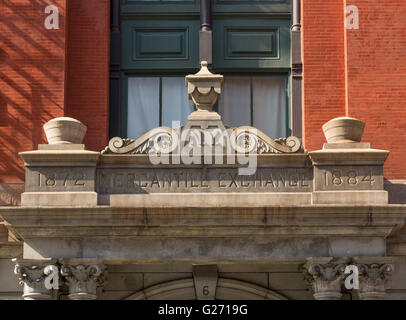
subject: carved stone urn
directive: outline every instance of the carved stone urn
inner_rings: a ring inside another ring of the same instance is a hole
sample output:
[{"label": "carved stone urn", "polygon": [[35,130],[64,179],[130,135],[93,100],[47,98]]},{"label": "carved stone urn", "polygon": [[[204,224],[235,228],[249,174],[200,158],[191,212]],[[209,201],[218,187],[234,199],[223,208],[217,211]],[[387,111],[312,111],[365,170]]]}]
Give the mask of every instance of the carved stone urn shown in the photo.
[{"label": "carved stone urn", "polygon": [[87,127],[79,121],[75,119],[67,117],[58,117],[60,118],[55,118],[47,122],[44,126],[44,130],[49,144],[81,144],[87,131]]},{"label": "carved stone urn", "polygon": [[324,124],[322,128],[325,136],[328,143],[337,143],[356,142],[360,142],[363,132],[365,125],[365,123],[357,119],[348,117],[339,117],[331,120]]},{"label": "carved stone urn", "polygon": [[220,97],[223,80],[224,76],[220,75],[213,74],[208,70],[206,61],[201,61],[201,69],[198,73],[191,75],[186,76],[186,85],[188,88],[188,94],[189,98],[194,102],[196,106],[198,111],[212,111],[213,107],[216,102]]}]

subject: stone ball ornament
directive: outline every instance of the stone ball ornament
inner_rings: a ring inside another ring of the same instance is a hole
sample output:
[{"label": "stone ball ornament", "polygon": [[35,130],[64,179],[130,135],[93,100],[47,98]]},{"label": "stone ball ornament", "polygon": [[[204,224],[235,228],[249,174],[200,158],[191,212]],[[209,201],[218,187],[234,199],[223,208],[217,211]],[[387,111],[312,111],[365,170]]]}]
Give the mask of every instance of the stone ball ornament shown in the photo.
[{"label": "stone ball ornament", "polygon": [[60,118],[55,118],[47,122],[43,127],[49,144],[81,144],[85,136],[87,129],[85,125],[78,120],[68,117],[58,117]]},{"label": "stone ball ornament", "polygon": [[210,72],[207,67],[208,65],[207,61],[201,61],[201,68],[199,72],[195,74],[186,76],[186,85],[188,88],[188,94],[189,98],[194,102],[198,111],[212,111],[213,107],[216,102],[220,97],[221,93],[221,87],[225,78],[221,75],[217,75]]}]

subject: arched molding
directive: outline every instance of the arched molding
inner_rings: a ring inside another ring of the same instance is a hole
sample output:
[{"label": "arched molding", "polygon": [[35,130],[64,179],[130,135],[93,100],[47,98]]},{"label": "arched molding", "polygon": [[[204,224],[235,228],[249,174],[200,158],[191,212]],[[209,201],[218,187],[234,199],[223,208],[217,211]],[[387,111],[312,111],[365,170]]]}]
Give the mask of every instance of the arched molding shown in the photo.
[{"label": "arched molding", "polygon": [[[216,300],[287,300],[287,298],[271,290],[254,284],[232,279],[219,278],[217,283],[216,296]],[[192,278],[184,279],[171,281],[152,286],[137,292],[124,299],[126,300],[196,300],[196,296],[194,282]]]}]

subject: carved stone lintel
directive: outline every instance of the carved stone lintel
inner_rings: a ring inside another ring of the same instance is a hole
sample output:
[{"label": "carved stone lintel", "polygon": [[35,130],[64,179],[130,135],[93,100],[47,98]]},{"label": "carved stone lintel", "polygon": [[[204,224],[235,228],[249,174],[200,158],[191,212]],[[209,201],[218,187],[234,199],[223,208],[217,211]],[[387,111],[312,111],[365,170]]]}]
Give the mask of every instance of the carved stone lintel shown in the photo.
[{"label": "carved stone lintel", "polygon": [[64,277],[69,288],[69,299],[74,300],[97,300],[97,287],[103,286],[107,278],[107,274],[106,267],[100,263],[85,261],[72,261],[70,262],[64,262],[61,268],[61,275]]},{"label": "carved stone lintel", "polygon": [[[56,263],[56,260],[48,259],[44,260],[18,259],[13,259],[13,262],[15,262],[15,267],[14,272],[19,278],[19,283],[24,286],[24,292],[22,296],[24,300],[49,300],[53,299],[53,290],[48,287],[47,289],[46,281],[52,274],[57,268],[54,264]],[[58,277],[57,272],[54,276]]]},{"label": "carved stone lintel", "polygon": [[346,265],[344,261],[335,261],[331,258],[322,258],[318,259],[309,259],[305,266],[305,276],[312,289],[313,295],[316,300],[340,300],[342,296],[341,287],[344,277],[345,265]]},{"label": "carved stone lintel", "polygon": [[387,282],[394,270],[394,265],[390,262],[394,262],[390,259],[384,258],[383,260],[378,258],[374,262],[368,261],[364,261],[361,259],[355,260],[354,263],[359,269],[359,293],[360,299],[365,300],[381,300],[385,298],[386,292]]}]

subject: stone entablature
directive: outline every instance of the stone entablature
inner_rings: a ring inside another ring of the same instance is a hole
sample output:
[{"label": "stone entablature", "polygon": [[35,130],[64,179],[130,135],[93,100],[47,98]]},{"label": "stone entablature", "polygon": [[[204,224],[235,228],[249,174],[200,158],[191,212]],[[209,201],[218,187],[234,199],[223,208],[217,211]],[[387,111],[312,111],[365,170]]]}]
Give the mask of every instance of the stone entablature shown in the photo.
[{"label": "stone entablature", "polygon": [[[326,149],[319,151],[288,154],[257,154],[257,168],[255,173],[249,176],[239,174],[240,165],[196,165],[170,164],[152,165],[148,155],[128,154],[104,154],[83,150],[52,150],[48,149],[21,153],[26,165],[26,191],[22,196],[22,206],[45,205],[62,206],[67,205],[76,206],[106,204],[99,201],[102,195],[141,195],[146,196],[156,193],[182,193],[186,194],[199,193],[281,193],[292,194],[293,203],[302,204],[387,204],[387,192],[383,190],[383,164],[389,152],[371,149]],[[293,201],[297,193],[306,194],[305,201]],[[275,205],[282,203],[274,201]]]}]

